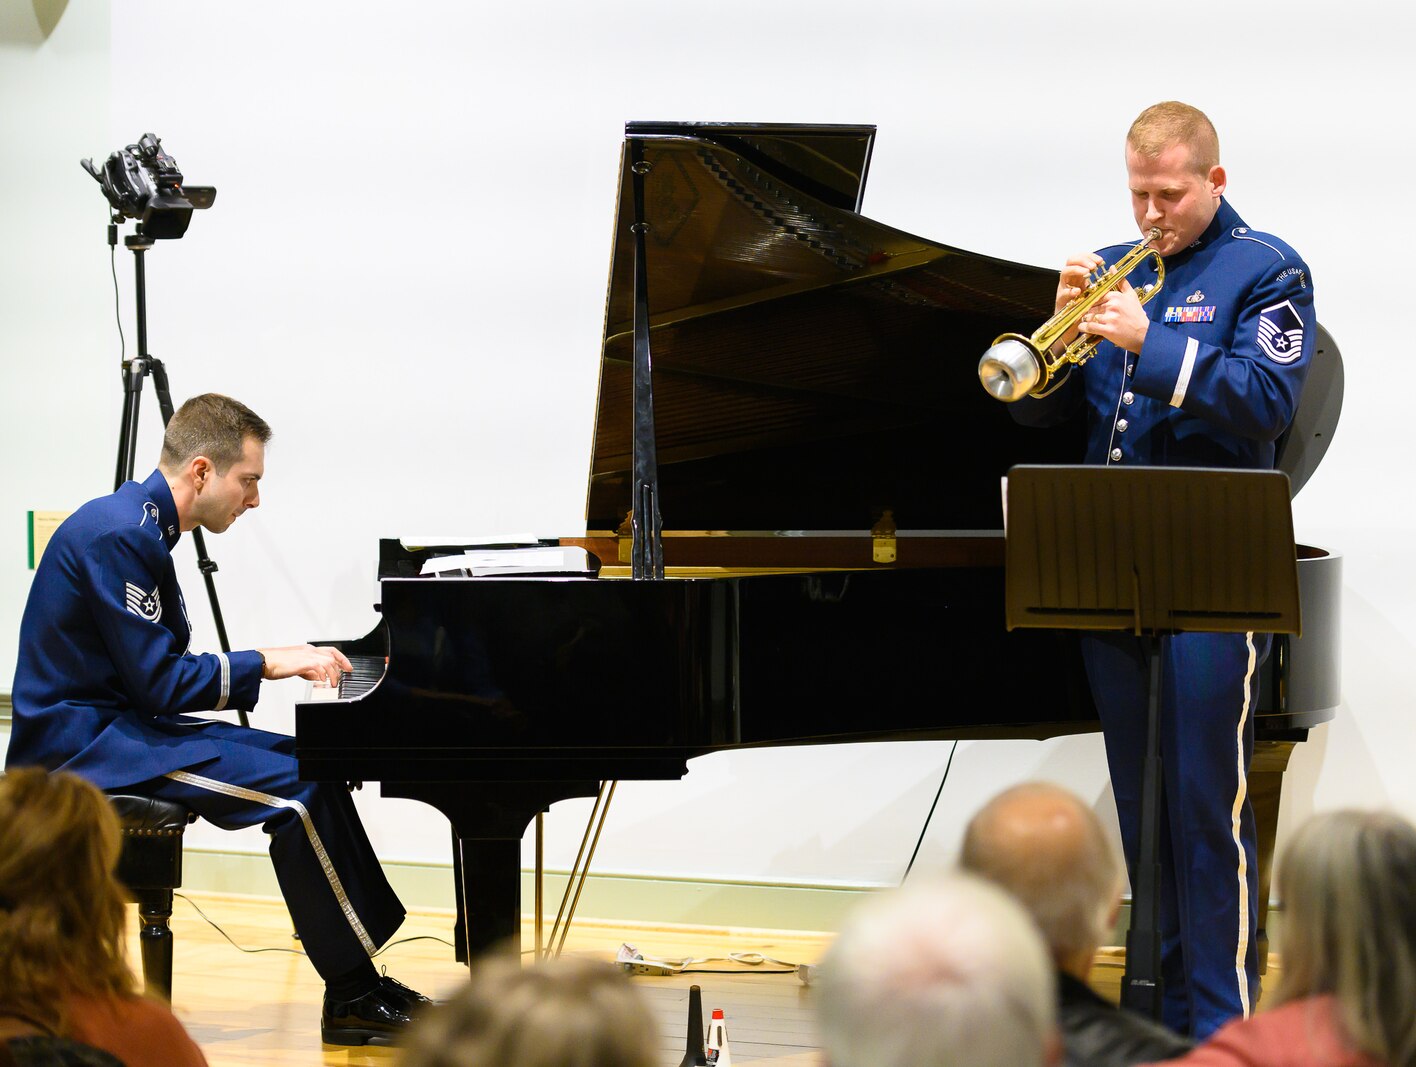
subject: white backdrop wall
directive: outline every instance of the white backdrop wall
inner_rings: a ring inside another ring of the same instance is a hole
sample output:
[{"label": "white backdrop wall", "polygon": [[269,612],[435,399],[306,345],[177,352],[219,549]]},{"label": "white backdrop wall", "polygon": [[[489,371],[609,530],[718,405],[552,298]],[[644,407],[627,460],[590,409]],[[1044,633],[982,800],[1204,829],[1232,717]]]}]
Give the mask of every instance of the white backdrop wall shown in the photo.
[{"label": "white backdrop wall", "polygon": [[[974,5],[787,0],[773,4],[367,2],[7,0],[0,7],[0,215],[7,240],[0,262],[0,431],[7,468],[0,491],[0,678],[10,678],[25,595],[24,511],[71,508],[110,487],[120,407],[119,352],[101,192],[76,164],[156,130],[191,182],[218,185],[217,206],[148,256],[150,350],[167,362],[177,399],[211,389],[242,397],[275,426],[261,508],[210,543],[232,640],[242,646],[361,635],[374,624],[376,539],[409,530],[579,532],[583,515],[619,145],[627,118],[870,123],[880,128],[863,210],[874,219],[965,248],[1043,265],[1132,234],[1120,141],[1133,114],[1157,99],[1180,98],[1204,107],[1219,127],[1235,205],[1252,225],[1281,233],[1310,261],[1320,317],[1343,346],[1349,380],[1342,426],[1322,468],[1294,505],[1299,537],[1346,553],[1344,712],[1294,756],[1283,827],[1318,807],[1383,803],[1416,814],[1410,663],[1416,656],[1416,579],[1408,556],[1416,521],[1407,472],[1410,421],[1402,260],[1416,238],[1406,187],[1413,172],[1410,14],[1386,3],[1251,5],[1078,15],[1067,5],[1012,1]],[[828,885],[881,885],[899,879],[950,749],[945,743],[745,752],[696,760],[683,783],[626,783],[596,864],[603,871]],[[1070,784],[1110,814],[1099,738],[962,743],[924,850],[925,863],[945,863],[978,801],[1010,782],[1040,776]],[[430,809],[364,794],[359,801],[380,853],[388,860],[446,860],[446,823]],[[568,867],[586,806],[576,801],[554,809],[548,863]],[[288,732],[302,682],[267,685],[254,722]],[[188,545],[178,550],[200,648],[215,646]],[[155,460],[160,419],[146,394],[139,477]],[[263,837],[196,829],[198,844],[263,851]],[[119,303],[132,347],[132,257],[118,251]]]}]

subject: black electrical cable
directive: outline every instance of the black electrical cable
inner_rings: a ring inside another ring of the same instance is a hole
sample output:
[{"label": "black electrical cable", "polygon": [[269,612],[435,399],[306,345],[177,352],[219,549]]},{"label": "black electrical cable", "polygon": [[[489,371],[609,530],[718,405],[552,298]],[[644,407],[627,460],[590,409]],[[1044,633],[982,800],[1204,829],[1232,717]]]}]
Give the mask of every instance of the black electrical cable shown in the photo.
[{"label": "black electrical cable", "polygon": [[126,362],[126,344],[121,321],[121,307],[119,285],[116,275],[116,255],[117,221],[110,221],[109,228],[110,263],[113,280],[115,297],[115,317],[120,338],[120,353],[122,362]]},{"label": "black electrical cable", "polygon": [[[288,953],[303,956],[308,955],[302,950],[273,946],[254,948],[244,947],[236,942],[189,897],[181,893],[174,893],[174,897],[186,901],[197,913],[205,921],[236,949],[244,953],[251,954],[270,952]],[[375,958],[395,946],[419,940],[433,940],[452,948],[452,942],[433,935],[416,935],[390,942],[373,954],[371,958]]]},{"label": "black electrical cable", "polygon": [[908,877],[914,865],[945,785],[960,740],[955,739],[952,746],[936,795],[921,830],[912,854],[901,881],[902,886]]}]

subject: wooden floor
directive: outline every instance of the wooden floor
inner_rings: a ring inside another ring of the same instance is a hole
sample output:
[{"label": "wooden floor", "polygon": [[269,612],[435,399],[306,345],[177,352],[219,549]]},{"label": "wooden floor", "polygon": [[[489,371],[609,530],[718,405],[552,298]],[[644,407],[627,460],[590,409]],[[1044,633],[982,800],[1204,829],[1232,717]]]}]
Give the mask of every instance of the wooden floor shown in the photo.
[{"label": "wooden floor", "polygon": [[[299,949],[281,902],[191,893],[174,904],[175,951],[173,1008],[214,1067],[249,1067],[253,1065],[392,1065],[398,1062],[397,1050],[377,1047],[341,1048],[321,1044],[318,1025],[322,985],[306,958],[282,950],[243,954],[197,914],[198,906],[243,948]],[[741,973],[635,977],[632,982],[645,993],[659,1022],[658,1044],[665,1067],[676,1067],[683,1056],[689,986],[697,984],[703,988],[705,1014],[715,1006],[725,1010],[735,1063],[770,1063],[779,1067],[818,1067],[806,988],[794,974],[753,974],[744,966]],[[708,930],[614,926],[578,920],[567,942],[565,953],[611,961],[625,940],[650,957],[725,956],[732,952],[755,952],[795,963],[815,963],[829,943],[824,937]],[[453,993],[466,971],[452,960],[452,949],[434,938],[448,939],[453,919],[449,913],[410,914],[398,938],[426,938],[392,946],[374,961],[400,980],[436,999]],[[130,927],[130,959],[138,961],[135,908]],[[523,944],[529,948],[535,939],[529,924],[523,929]]]},{"label": "wooden floor", "polygon": [[[276,901],[192,893],[174,904],[174,1009],[214,1067],[249,1067],[253,1065],[327,1065],[333,1067],[397,1064],[397,1050],[387,1048],[339,1048],[321,1044],[318,1025],[322,985],[310,964],[298,952],[284,905]],[[743,965],[737,973],[634,977],[633,982],[647,997],[660,1024],[656,1040],[664,1067],[677,1067],[684,1051],[689,986],[702,986],[705,1016],[714,1007],[724,1008],[735,1062],[771,1064],[777,1067],[820,1067],[810,1011],[811,992],[795,974],[755,974]],[[829,936],[696,928],[633,927],[578,920],[567,942],[565,953],[611,961],[624,941],[652,958],[715,957],[750,951],[790,963],[815,963],[829,945]],[[442,940],[450,935],[451,914],[412,913],[399,934],[400,940],[376,959],[392,976],[436,999],[456,990],[465,973]],[[1090,984],[1115,1001],[1125,960],[1120,949],[1104,949],[1098,954]],[[198,907],[242,947],[277,950],[247,953],[235,948],[198,914]],[[130,926],[130,958],[138,961],[135,908]],[[523,928],[523,944],[529,948],[535,939],[529,924]],[[735,964],[713,963],[705,967],[734,968]]]}]

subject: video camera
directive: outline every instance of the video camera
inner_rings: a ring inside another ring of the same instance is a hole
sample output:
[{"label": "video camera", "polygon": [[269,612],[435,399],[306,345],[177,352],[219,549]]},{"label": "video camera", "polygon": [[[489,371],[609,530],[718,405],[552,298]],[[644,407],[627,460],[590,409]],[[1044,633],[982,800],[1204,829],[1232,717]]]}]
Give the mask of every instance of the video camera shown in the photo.
[{"label": "video camera", "polygon": [[160,138],[151,133],[145,133],[138,142],[111,154],[101,170],[89,159],[82,160],[81,165],[102,187],[105,195],[119,219],[135,219],[141,222],[145,236],[156,239],[174,239],[182,237],[186,230],[193,210],[209,208],[214,203],[216,188],[209,186],[183,186],[183,177],[174,159],[162,150]]}]

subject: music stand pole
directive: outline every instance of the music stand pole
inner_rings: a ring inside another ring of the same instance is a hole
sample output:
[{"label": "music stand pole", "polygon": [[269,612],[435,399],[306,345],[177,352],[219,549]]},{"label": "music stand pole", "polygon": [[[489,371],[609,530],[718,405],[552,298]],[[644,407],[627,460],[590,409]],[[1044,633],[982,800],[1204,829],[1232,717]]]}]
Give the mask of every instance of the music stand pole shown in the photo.
[{"label": "music stand pole", "polygon": [[1155,1019],[1161,1019],[1163,1005],[1162,946],[1160,915],[1160,892],[1161,872],[1159,854],[1160,808],[1163,788],[1162,763],[1159,741],[1161,694],[1163,667],[1161,636],[1152,632],[1147,637],[1147,656],[1149,667],[1149,690],[1147,716],[1147,741],[1142,780],[1140,816],[1141,829],[1126,946],[1126,961],[1121,990],[1121,1002],[1124,1007]]},{"label": "music stand pole", "polygon": [[[147,351],[145,255],[155,242],[143,233],[139,224],[136,234],[125,237],[124,244],[134,253],[137,336],[137,355],[123,364],[124,401],[121,421],[114,491],[125,482],[133,479],[143,379],[151,375],[165,429],[174,413],[165,364]],[[197,565],[202,574],[212,612],[221,651],[228,654],[231,650],[213,577],[219,566],[207,554],[202,529],[194,528],[191,533],[197,556]],[[116,245],[117,225],[109,224],[109,244]],[[241,726],[249,726],[245,709],[236,709]]]}]

